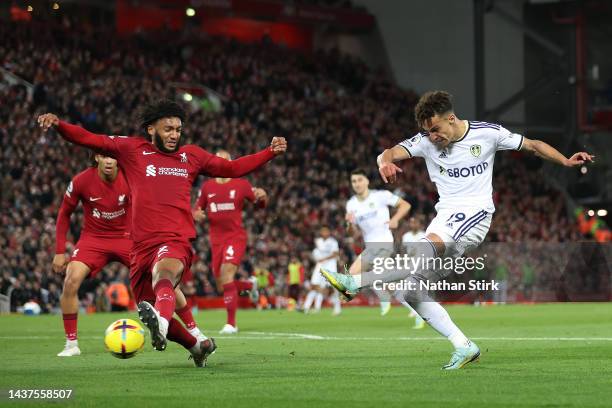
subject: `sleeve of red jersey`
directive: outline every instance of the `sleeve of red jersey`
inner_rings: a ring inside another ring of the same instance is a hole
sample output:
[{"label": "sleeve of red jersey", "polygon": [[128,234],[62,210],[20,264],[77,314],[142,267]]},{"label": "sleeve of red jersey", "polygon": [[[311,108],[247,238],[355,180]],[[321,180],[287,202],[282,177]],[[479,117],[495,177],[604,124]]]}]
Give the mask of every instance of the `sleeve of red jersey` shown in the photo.
[{"label": "sleeve of red jersey", "polygon": [[274,158],[272,151],[269,147],[260,152],[235,159],[230,161],[212,154],[201,148],[196,149],[194,152],[200,162],[200,172],[212,177],[235,178],[241,177],[255,170]]},{"label": "sleeve of red jersey", "polygon": [[200,208],[203,210],[205,210],[207,203],[207,195],[205,190],[206,188],[206,183],[203,183],[198,193],[198,197],[195,205],[195,209]]},{"label": "sleeve of red jersey", "polygon": [[244,179],[242,179],[243,183],[242,184],[243,194],[244,198],[250,201],[251,202],[255,202],[255,196],[253,190],[254,188],[248,180]]},{"label": "sleeve of red jersey", "polygon": [[68,186],[59,209],[56,221],[56,254],[62,254],[65,252],[66,244],[66,238],[70,223],[70,218],[78,204],[80,194],[78,186],[78,179],[76,176]]},{"label": "sleeve of red jersey", "polygon": [[86,147],[119,160],[126,152],[130,147],[130,143],[131,139],[126,136],[111,136],[95,134],[79,126],[73,125],[63,121],[60,121],[56,129],[64,139],[72,143]]}]

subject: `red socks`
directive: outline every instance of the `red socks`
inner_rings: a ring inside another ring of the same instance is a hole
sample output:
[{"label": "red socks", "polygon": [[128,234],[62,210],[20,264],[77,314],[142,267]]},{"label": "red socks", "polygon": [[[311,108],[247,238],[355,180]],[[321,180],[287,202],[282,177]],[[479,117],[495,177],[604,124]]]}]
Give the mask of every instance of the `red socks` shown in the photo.
[{"label": "red socks", "polygon": [[227,284],[223,285],[224,294],[223,295],[224,302],[227,312],[227,323],[236,328],[236,313],[238,302],[238,293],[235,282],[232,282]]},{"label": "red socks", "polygon": [[248,291],[252,290],[253,286],[252,282],[246,281],[241,281],[235,280],[234,283],[238,292],[247,291]]},{"label": "red socks", "polygon": [[193,317],[191,309],[188,304],[181,309],[176,310],[176,313],[186,326],[188,330],[190,330],[196,327],[196,324]]},{"label": "red socks", "polygon": [[167,339],[182,345],[184,347],[189,350],[197,343],[197,339],[189,333],[185,327],[177,320],[174,318],[169,319],[169,325],[168,330]]},{"label": "red socks", "polygon": [[65,333],[67,339],[72,341],[77,340],[77,320],[78,314],[74,313],[72,314],[63,314],[63,321]]},{"label": "red socks", "polygon": [[172,318],[175,310],[176,300],[174,291],[174,287],[172,283],[169,279],[162,279],[153,287],[156,298],[154,308],[159,312],[161,317],[165,318],[169,323]]}]

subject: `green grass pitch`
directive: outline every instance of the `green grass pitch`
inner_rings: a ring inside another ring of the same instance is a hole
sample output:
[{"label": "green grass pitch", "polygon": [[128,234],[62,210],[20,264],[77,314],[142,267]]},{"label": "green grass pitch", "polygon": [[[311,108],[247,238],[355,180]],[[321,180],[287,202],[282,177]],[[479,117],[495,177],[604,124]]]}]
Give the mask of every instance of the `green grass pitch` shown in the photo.
[{"label": "green grass pitch", "polygon": [[[0,316],[0,389],[31,388],[74,388],[74,399],[50,404],[57,406],[151,407],[188,406],[219,407],[458,407],[609,407],[612,387],[612,303],[593,304],[558,304],[482,307],[448,306],[450,314],[465,332],[479,344],[482,352],[481,361],[453,373],[439,370],[449,359],[452,346],[431,329],[413,330],[405,309],[396,306],[386,317],[380,317],[378,308],[345,308],[341,317],[332,317],[328,309],[317,315],[280,311],[238,311],[238,321],[241,333],[234,337],[216,336],[219,348],[206,369],[196,369],[183,349],[172,342],[165,352],[154,352],[148,342],[144,352],[129,360],[118,360],[105,352],[102,340],[103,331],[113,320],[123,317],[137,318],[136,313],[79,315],[80,357],[56,358],[64,343],[61,318],[57,316]],[[195,318],[210,336],[224,324],[224,311],[201,311]],[[42,402],[20,402],[18,406],[45,406]],[[4,397],[0,405],[11,403]]]}]

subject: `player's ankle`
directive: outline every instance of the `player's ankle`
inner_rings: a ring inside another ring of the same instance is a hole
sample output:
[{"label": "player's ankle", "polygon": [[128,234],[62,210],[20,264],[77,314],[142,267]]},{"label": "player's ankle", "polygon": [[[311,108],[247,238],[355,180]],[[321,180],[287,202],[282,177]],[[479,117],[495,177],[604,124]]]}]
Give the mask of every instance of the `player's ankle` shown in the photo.
[{"label": "player's ankle", "polygon": [[168,320],[163,317],[160,316],[158,320],[159,320],[159,329],[164,338],[166,338],[168,333],[169,324]]}]

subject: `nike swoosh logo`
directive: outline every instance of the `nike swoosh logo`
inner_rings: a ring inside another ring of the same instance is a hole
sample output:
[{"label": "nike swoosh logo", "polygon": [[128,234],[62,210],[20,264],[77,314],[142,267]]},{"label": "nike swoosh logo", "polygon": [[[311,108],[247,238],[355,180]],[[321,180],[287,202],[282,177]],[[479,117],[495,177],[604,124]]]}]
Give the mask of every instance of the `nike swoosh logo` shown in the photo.
[{"label": "nike swoosh logo", "polygon": [[99,197],[95,198],[93,197],[88,198],[90,199],[90,201],[94,202],[99,200],[103,198]]},{"label": "nike swoosh logo", "polygon": [[213,194],[208,194],[208,198],[211,198],[215,196],[217,194],[215,193],[211,193]]},{"label": "nike swoosh logo", "polygon": [[155,152],[149,152],[143,151],[142,154],[145,155],[149,155],[157,153]]}]

